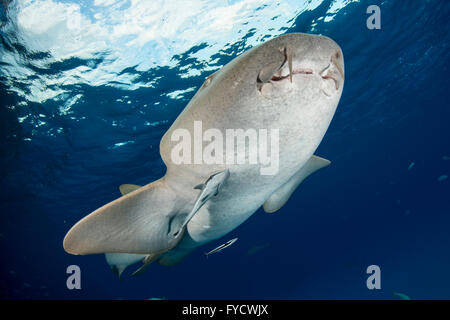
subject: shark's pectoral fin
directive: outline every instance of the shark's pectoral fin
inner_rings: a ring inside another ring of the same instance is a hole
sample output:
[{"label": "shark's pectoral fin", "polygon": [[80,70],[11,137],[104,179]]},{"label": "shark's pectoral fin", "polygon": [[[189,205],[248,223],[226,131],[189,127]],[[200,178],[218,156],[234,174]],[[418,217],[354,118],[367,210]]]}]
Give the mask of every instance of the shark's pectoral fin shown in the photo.
[{"label": "shark's pectoral fin", "polygon": [[161,255],[162,254],[150,254],[146,256],[143,261],[143,265],[135,271],[132,275],[133,276],[140,275],[144,273],[148,268],[150,264],[158,259]]},{"label": "shark's pectoral fin", "polygon": [[306,163],[303,167],[298,170],[287,182],[276,190],[263,205],[264,211],[270,213],[272,213],[278,210],[284,205],[295,190],[302,181],[311,174],[316,171],[320,169],[329,165],[330,161],[316,156],[312,156]]},{"label": "shark's pectoral fin", "polygon": [[186,214],[185,210],[186,202],[182,199],[169,187],[165,183],[164,179],[160,179],[135,191],[105,205],[84,218],[74,225],[64,239],[64,249],[70,254],[124,253],[137,253],[142,254],[155,253],[161,253],[171,249],[177,244],[181,237],[173,238],[169,233],[180,228]]},{"label": "shark's pectoral fin", "polygon": [[[105,257],[113,273],[117,275],[120,280],[122,274],[127,267],[140,261],[144,260],[147,255],[141,254],[116,253],[105,253]],[[120,192],[123,196],[136,190],[143,186],[131,184],[123,184],[119,186]]]},{"label": "shark's pectoral fin", "polygon": [[125,195],[134,191],[140,188],[141,188],[141,186],[132,184],[123,184],[119,186],[120,193],[123,195]]}]

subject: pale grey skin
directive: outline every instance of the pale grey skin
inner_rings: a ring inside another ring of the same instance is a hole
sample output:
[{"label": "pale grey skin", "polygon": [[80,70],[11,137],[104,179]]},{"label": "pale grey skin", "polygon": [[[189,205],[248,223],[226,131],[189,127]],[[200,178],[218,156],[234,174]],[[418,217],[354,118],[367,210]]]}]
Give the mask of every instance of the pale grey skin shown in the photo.
[{"label": "pale grey skin", "polygon": [[[170,265],[177,263],[196,247],[223,236],[233,230],[246,220],[263,204],[266,211],[273,212],[284,204],[300,182],[310,173],[329,164],[329,161],[313,156],[327,129],[334,114],[343,90],[344,76],[343,52],[335,42],[327,37],[297,33],[280,36],[256,47],[239,56],[208,78],[163,137],[160,144],[160,152],[167,169],[165,176],[98,209],[80,221],[69,231],[64,240],[64,249],[73,254],[116,253],[134,253],[159,255],[158,263]],[[194,121],[202,121],[203,129],[216,128],[225,133],[225,129],[279,129],[279,169],[277,175],[261,175],[259,165],[242,164],[238,165],[174,164],[171,160],[171,150],[179,142],[171,140],[172,132],[178,128],[184,128],[192,133]],[[194,186],[205,182],[212,173],[229,169],[229,178],[221,187],[219,194],[206,202],[177,237],[171,237],[170,231],[180,227],[192,209],[199,192]],[[291,62],[292,78],[288,77]]]}]

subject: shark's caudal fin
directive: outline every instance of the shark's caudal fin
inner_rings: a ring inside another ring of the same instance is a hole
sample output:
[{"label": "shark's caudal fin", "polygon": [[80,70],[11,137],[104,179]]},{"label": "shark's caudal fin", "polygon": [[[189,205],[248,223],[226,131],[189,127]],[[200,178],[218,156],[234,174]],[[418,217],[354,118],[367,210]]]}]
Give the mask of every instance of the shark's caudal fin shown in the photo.
[{"label": "shark's caudal fin", "polygon": [[77,254],[116,253],[139,253],[143,254],[152,253],[162,253],[173,248],[181,238],[181,235],[175,238],[171,236],[174,230],[178,230],[183,223],[188,212],[184,212],[186,204],[185,200],[178,197],[165,183],[163,178],[129,193],[122,197],[103,206],[81,220],[73,226],[64,239],[64,248],[68,253]]},{"label": "shark's caudal fin", "polygon": [[311,174],[320,169],[329,165],[330,161],[320,157],[312,156],[306,163],[303,167],[298,170],[287,182],[276,190],[263,205],[264,212],[272,213],[278,210],[287,202],[289,198],[301,182],[307,177]]}]

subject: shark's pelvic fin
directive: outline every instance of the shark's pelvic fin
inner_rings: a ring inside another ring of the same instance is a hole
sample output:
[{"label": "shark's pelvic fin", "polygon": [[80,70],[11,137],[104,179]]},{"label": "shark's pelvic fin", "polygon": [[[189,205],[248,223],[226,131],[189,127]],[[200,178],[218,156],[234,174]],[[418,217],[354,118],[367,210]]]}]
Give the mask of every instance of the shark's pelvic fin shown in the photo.
[{"label": "shark's pelvic fin", "polygon": [[111,269],[119,278],[120,279],[123,272],[128,266],[143,260],[146,256],[146,255],[137,254],[117,253],[106,253],[105,256],[106,260],[109,265]]},{"label": "shark's pelvic fin", "polygon": [[173,230],[179,229],[186,215],[186,201],[178,196],[171,188],[167,186],[163,178],[141,188],[103,206],[81,220],[73,226],[64,239],[64,248],[68,253],[75,254],[120,253],[127,253],[152,254],[162,253],[173,248],[182,237],[173,238],[169,233]]},{"label": "shark's pelvic fin", "polygon": [[263,205],[264,211],[270,213],[276,212],[278,210],[287,202],[289,198],[301,182],[307,177],[311,174],[320,169],[327,166],[332,162],[323,158],[319,157],[313,155],[306,163],[303,167],[298,170],[286,183],[278,188],[269,198]]},{"label": "shark's pelvic fin", "polygon": [[123,195],[125,195],[134,191],[140,188],[141,188],[141,186],[132,184],[123,184],[119,186],[120,193]]}]

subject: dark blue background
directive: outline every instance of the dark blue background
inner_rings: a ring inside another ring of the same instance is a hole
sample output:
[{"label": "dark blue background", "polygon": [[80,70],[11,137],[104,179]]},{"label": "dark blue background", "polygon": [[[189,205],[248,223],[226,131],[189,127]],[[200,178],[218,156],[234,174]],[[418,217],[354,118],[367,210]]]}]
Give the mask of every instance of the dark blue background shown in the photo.
[{"label": "dark blue background", "polygon": [[[32,118],[44,113],[50,126],[63,128],[62,133],[54,136],[34,131],[32,141],[23,140],[35,129],[17,120],[26,111],[8,108],[19,99],[8,90],[5,77],[1,76],[0,141],[0,298],[16,299],[146,299],[152,297],[171,299],[349,299],[394,299],[393,291],[406,294],[413,299],[450,299],[450,221],[449,180],[438,181],[438,177],[450,174],[450,132],[449,84],[450,6],[448,1],[393,1],[352,3],[338,13],[334,20],[328,23],[319,22],[314,31],[331,37],[341,46],[345,57],[346,79],[343,95],[332,123],[316,154],[332,160],[332,165],[308,178],[279,212],[270,215],[259,209],[251,218],[225,238],[197,250],[178,266],[166,267],[155,264],[142,277],[130,277],[131,268],[120,282],[109,269],[102,255],[74,256],[64,253],[61,240],[72,225],[91,211],[119,196],[118,186],[123,183],[145,184],[162,176],[164,169],[158,151],[160,138],[195,93],[190,91],[183,99],[162,101],[161,105],[144,109],[140,107],[161,94],[181,87],[200,86],[206,75],[184,79],[176,74],[188,60],[188,53],[175,57],[180,61],[176,68],[165,67],[139,73],[139,81],[165,76],[159,87],[126,92],[115,88],[73,85],[72,94],[82,93],[85,97],[75,110],[75,116],[85,120],[69,121],[57,113],[58,103],[49,101],[43,104],[29,103],[27,111]],[[284,32],[311,32],[312,21],[325,14],[331,1],[325,1],[322,5],[297,17],[294,26]],[[82,272],[82,290],[67,291],[65,269],[70,264],[80,265]],[[365,10],[369,4],[380,4],[382,30],[367,30]],[[367,290],[365,269],[372,264],[381,266],[381,290]],[[235,236],[240,238],[232,247],[207,259],[201,253]],[[219,66],[234,58],[237,47],[246,45],[244,41],[233,45],[227,51],[217,53]],[[26,59],[36,58],[18,45],[10,48]],[[168,120],[154,127],[139,125],[143,117],[151,121]],[[117,149],[107,149],[117,141],[136,141]],[[116,102],[125,94],[129,96],[132,104]],[[268,245],[251,255],[247,250],[260,245]],[[8,47],[8,39],[2,34],[2,45]],[[54,69],[70,67],[55,63]],[[112,128],[111,121],[118,121],[120,125]],[[84,61],[66,61],[75,65]]]}]

